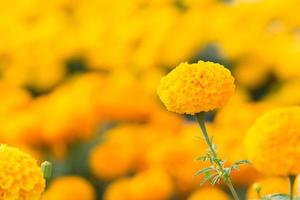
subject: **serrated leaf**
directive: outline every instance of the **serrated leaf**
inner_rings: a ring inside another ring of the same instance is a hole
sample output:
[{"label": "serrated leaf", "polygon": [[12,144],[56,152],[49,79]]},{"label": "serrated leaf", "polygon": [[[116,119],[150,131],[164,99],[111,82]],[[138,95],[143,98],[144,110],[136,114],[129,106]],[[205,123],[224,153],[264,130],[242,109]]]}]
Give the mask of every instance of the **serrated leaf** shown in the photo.
[{"label": "serrated leaf", "polygon": [[201,180],[200,185],[201,186],[211,179],[215,174],[211,174],[208,170],[208,172],[206,172],[204,178]]},{"label": "serrated leaf", "polygon": [[210,171],[214,169],[211,167],[206,167],[208,168],[204,168],[196,172],[194,176],[199,176],[201,174],[205,174],[205,173]]},{"label": "serrated leaf", "polygon": [[220,180],[221,179],[219,175],[217,175],[214,177],[213,178],[211,182],[211,183],[214,187],[215,184],[219,184]]},{"label": "serrated leaf", "polygon": [[252,164],[247,160],[238,160],[240,161],[236,161],[233,165],[247,164]]},{"label": "serrated leaf", "polygon": [[206,171],[204,174],[205,178],[209,179],[211,176],[211,175],[210,171]]},{"label": "serrated leaf", "polygon": [[237,164],[234,164],[230,167],[235,170],[239,170],[239,168]]},{"label": "serrated leaf", "polygon": [[196,160],[205,161],[208,159],[207,155],[205,156],[201,156],[196,158]]}]

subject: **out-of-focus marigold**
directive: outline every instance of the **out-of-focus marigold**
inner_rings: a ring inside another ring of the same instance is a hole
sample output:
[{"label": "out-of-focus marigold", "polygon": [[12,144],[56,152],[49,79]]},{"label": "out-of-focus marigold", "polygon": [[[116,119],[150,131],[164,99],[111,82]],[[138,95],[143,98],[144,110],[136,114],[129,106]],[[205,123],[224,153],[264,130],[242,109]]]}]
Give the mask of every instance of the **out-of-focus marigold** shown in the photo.
[{"label": "out-of-focus marigold", "polygon": [[216,63],[200,61],[194,64],[182,63],[168,74],[162,78],[157,92],[161,100],[169,111],[170,111],[182,114],[193,114],[203,112],[207,112],[222,107],[228,100],[234,92],[235,87],[234,83],[234,79],[228,69],[221,65]]},{"label": "out-of-focus marigold", "polygon": [[137,174],[131,178],[124,178],[117,180],[110,185],[108,187],[104,194],[103,200],[160,200],[169,199],[172,194],[173,190],[173,185],[171,179],[165,171],[160,169],[148,169]]},{"label": "out-of-focus marigold", "polygon": [[43,178],[42,172],[37,164],[36,160],[31,157],[27,154],[15,148],[2,144],[0,147],[0,155],[1,159],[0,164],[0,199],[11,200],[21,199],[26,200],[39,200],[44,189],[45,185],[45,181]]},{"label": "out-of-focus marigold", "polygon": [[196,191],[189,196],[188,200],[200,200],[198,199],[205,200],[230,200],[230,199],[227,194],[220,189],[207,187]]},{"label": "out-of-focus marigold", "polygon": [[263,114],[249,130],[245,138],[245,147],[248,158],[258,170],[265,174],[272,175],[281,175],[283,176],[296,174],[300,174],[300,167],[299,163],[300,157],[300,107],[296,106],[291,106],[293,107],[279,108]]},{"label": "out-of-focus marigold", "polygon": [[63,176],[53,181],[48,189],[43,196],[42,200],[92,200],[96,199],[96,195],[93,187],[88,181],[83,178],[79,176]]},{"label": "out-of-focus marigold", "polygon": [[[89,164],[93,174],[102,179],[107,179],[105,180],[113,179],[126,174],[132,170],[136,157],[136,152],[135,137],[135,133],[138,129],[134,126],[124,126],[126,125],[116,127],[106,132],[104,142],[98,145],[91,151],[89,159]],[[121,141],[120,138],[125,138]]]}]

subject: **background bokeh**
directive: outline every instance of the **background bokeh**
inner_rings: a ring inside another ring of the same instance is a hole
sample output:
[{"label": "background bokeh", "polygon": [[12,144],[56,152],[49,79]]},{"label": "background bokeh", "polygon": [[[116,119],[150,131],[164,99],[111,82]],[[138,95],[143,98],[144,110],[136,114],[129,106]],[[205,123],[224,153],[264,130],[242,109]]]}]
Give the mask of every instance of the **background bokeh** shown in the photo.
[{"label": "background bokeh", "polygon": [[[231,70],[236,79],[237,89],[235,95],[226,106],[217,112],[210,114],[208,128],[218,146],[218,152],[229,164],[239,159],[245,159],[243,141],[245,133],[258,116],[269,109],[285,105],[299,105],[300,98],[300,2],[296,0],[137,0],[19,0],[15,1],[1,1],[0,6],[0,141],[17,147],[32,155],[39,161],[48,160],[53,163],[53,177],[44,196],[45,200],[163,200],[200,199],[219,200],[228,199],[222,184],[219,189],[199,188],[201,177],[194,177],[195,172],[208,164],[194,160],[206,151],[206,147],[200,136],[200,130],[190,116],[183,117],[167,112],[158,99],[156,91],[160,78],[180,63],[207,60],[222,63]],[[277,178],[266,178],[249,164],[232,174],[233,181],[242,196],[256,196],[251,186],[255,181],[260,181],[268,191],[288,192],[288,180]]]}]

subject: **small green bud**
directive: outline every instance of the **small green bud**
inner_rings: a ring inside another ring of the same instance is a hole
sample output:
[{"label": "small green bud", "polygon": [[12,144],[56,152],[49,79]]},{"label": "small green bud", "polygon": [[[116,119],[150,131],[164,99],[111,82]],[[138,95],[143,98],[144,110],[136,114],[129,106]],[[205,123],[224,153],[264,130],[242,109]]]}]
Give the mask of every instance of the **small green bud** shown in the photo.
[{"label": "small green bud", "polygon": [[261,198],[261,190],[262,188],[260,184],[259,183],[255,183],[253,186],[253,188],[256,192],[258,197]]},{"label": "small green bud", "polygon": [[52,174],[52,164],[48,161],[44,161],[41,165],[41,169],[43,173],[43,175],[46,181],[47,181],[51,178]]}]

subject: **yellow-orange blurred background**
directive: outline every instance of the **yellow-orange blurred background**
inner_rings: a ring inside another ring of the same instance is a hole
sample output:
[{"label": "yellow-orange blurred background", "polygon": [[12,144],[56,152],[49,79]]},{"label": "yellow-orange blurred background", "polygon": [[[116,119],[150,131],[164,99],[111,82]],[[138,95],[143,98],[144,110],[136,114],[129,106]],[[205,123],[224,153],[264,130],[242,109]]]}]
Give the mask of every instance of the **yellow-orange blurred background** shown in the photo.
[{"label": "yellow-orange blurred background", "polygon": [[[231,70],[236,79],[237,89],[236,94],[224,108],[210,115],[209,131],[214,137],[220,156],[231,163],[239,159],[246,159],[243,148],[243,140],[245,133],[258,116],[269,109],[284,105],[298,105],[300,101],[300,2],[295,0],[136,0],[17,0],[19,1],[0,1],[0,116],[1,120],[0,133],[0,141],[20,148],[32,155],[40,161],[49,160],[53,163],[54,171],[53,178],[44,198],[48,200],[91,200],[95,199],[114,200],[159,200],[200,199],[219,200],[230,198],[220,191],[209,189],[194,193],[199,187],[200,177],[192,176],[206,164],[194,159],[204,153],[206,148],[200,137],[200,130],[190,117],[183,117],[167,112],[156,97],[156,89],[160,78],[181,62],[193,62],[201,59],[220,62]],[[232,174],[233,181],[243,196],[253,182],[266,179],[248,164]],[[285,180],[279,180],[274,190],[287,187]],[[266,181],[266,188],[274,186]]]}]

